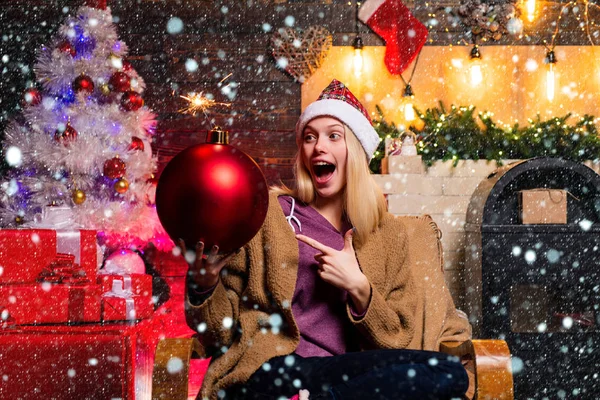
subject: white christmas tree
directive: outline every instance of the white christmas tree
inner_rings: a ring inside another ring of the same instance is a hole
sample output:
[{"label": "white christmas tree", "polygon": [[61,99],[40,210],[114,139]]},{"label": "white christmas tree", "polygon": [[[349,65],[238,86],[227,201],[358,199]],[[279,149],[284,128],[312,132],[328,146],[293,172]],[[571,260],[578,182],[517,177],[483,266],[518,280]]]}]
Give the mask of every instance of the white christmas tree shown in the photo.
[{"label": "white christmas tree", "polygon": [[111,248],[126,247],[142,247],[150,241],[159,249],[169,249],[173,246],[158,220],[154,204],[155,184],[152,177],[157,165],[149,144],[156,125],[155,116],[144,104],[141,94],[145,87],[144,81],[125,59],[127,52],[126,43],[119,41],[109,8],[104,10],[83,6],[78,11],[77,16],[68,18],[52,44],[41,49],[34,70],[41,89],[29,88],[24,94],[24,112],[10,123],[5,132],[4,151],[8,162],[13,166],[2,186],[0,205],[0,226],[5,227],[37,227],[59,229],[97,229],[104,244]]}]

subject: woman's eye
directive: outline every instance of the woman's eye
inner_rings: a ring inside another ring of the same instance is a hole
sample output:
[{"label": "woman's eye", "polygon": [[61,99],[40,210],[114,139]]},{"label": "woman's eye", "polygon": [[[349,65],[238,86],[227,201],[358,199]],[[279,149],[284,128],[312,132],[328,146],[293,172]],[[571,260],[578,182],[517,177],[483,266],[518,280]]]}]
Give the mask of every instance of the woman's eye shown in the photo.
[{"label": "woman's eye", "polygon": [[314,135],[307,135],[304,137],[304,141],[306,142],[310,142],[315,140],[316,139]]},{"label": "woman's eye", "polygon": [[333,139],[337,139],[341,138],[341,135],[338,133],[332,133],[331,135],[330,133],[330,138]]}]

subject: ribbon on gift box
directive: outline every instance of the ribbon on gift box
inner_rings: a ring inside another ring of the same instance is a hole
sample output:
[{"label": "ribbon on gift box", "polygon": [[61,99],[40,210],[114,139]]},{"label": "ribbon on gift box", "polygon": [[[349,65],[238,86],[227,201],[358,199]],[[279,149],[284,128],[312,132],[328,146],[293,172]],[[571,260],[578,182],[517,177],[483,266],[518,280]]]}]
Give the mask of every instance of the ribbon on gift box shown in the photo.
[{"label": "ribbon on gift box", "polygon": [[[126,320],[135,320],[136,315],[135,310],[135,304],[132,291],[131,290],[131,277],[125,275],[123,280],[113,279],[111,291],[104,293],[102,297],[113,297],[125,299],[126,315]],[[128,284],[128,290],[126,289]]]},{"label": "ribbon on gift box", "polygon": [[86,276],[85,272],[75,261],[75,256],[71,254],[64,254],[58,253],[53,261],[41,271],[38,277],[38,282],[46,282],[54,284],[68,283],[69,284],[81,284],[88,283],[89,281]]},{"label": "ribbon on gift box", "polygon": [[70,254],[74,256],[74,264],[81,264],[81,235],[80,231],[74,230],[62,231],[58,230],[56,238],[56,253]]}]

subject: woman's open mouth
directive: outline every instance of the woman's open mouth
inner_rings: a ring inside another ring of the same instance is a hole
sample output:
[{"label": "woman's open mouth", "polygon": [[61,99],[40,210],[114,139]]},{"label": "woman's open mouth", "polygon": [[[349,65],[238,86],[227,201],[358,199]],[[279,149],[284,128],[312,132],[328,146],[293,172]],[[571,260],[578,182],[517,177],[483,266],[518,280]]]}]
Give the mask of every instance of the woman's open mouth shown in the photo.
[{"label": "woman's open mouth", "polygon": [[335,164],[331,164],[326,162],[318,162],[313,165],[313,169],[315,177],[316,182],[321,184],[325,183],[331,179],[336,168]]}]

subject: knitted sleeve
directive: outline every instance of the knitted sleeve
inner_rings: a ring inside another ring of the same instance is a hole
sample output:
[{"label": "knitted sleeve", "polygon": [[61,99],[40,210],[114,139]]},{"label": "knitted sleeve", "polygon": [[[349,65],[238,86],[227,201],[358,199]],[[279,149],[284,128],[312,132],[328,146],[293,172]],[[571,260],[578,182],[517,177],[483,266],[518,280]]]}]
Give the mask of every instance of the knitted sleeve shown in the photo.
[{"label": "knitted sleeve", "polygon": [[366,340],[376,348],[406,348],[411,341],[414,331],[415,303],[414,288],[408,254],[408,239],[403,224],[393,221],[391,232],[381,238],[379,254],[385,254],[381,260],[384,264],[378,268],[385,276],[383,280],[386,284],[377,286],[371,283],[372,296],[365,315],[360,319],[353,316],[349,306],[347,308],[349,318]]}]

